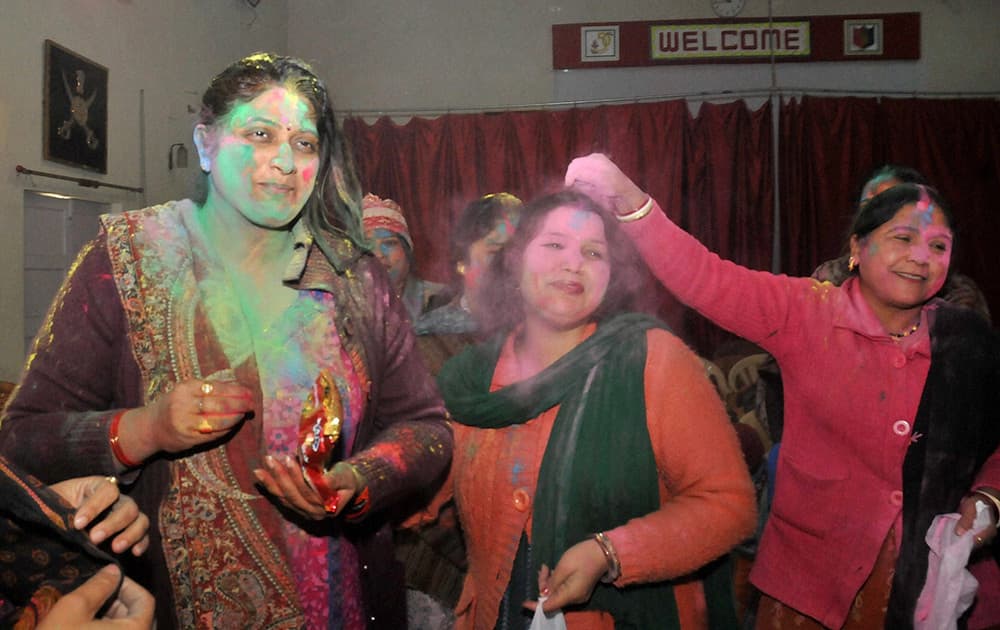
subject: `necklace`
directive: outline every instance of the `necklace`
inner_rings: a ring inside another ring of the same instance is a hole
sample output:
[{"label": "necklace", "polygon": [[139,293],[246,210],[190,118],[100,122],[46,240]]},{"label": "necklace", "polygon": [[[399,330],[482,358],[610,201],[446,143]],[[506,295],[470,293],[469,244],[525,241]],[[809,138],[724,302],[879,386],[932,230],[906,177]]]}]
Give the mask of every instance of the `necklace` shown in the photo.
[{"label": "necklace", "polygon": [[911,335],[916,332],[919,328],[920,324],[919,318],[916,323],[911,327],[907,330],[901,333],[897,333],[889,332],[888,334],[892,339],[897,340],[905,338]]}]

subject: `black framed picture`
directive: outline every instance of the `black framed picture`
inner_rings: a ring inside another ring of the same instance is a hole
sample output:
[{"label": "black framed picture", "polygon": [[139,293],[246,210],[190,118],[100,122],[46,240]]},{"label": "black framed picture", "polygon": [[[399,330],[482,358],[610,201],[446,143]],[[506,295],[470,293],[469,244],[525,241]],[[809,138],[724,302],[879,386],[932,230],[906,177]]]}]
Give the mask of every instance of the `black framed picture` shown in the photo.
[{"label": "black framed picture", "polygon": [[45,40],[45,67],[43,109],[43,155],[44,159],[103,173],[107,172],[108,69],[51,41]]}]

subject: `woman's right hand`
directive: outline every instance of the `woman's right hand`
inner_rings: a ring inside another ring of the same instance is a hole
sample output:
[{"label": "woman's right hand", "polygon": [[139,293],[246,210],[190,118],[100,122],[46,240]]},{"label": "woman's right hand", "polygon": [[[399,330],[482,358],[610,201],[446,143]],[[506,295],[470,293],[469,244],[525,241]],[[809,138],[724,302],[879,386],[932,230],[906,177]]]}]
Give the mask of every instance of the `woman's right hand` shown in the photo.
[{"label": "woman's right hand", "polygon": [[599,153],[592,154],[572,160],[568,166],[565,176],[565,187],[573,188],[589,196],[610,211],[619,215],[625,215],[635,211],[645,204],[649,196],[641,189],[606,155]]},{"label": "woman's right hand", "polygon": [[112,564],[104,567],[80,586],[60,598],[37,626],[37,630],[48,630],[65,628],[98,629],[102,628],[145,629],[153,627],[155,601],[151,594],[129,578],[125,578],[117,596],[101,620],[94,619],[97,613],[113,593],[118,584],[120,569]]},{"label": "woman's right hand", "polygon": [[158,452],[177,453],[218,439],[228,433],[252,412],[254,400],[252,390],[235,381],[187,380],[176,385],[172,390],[146,406],[130,410],[122,417],[119,427],[120,447],[130,460],[143,461]]}]

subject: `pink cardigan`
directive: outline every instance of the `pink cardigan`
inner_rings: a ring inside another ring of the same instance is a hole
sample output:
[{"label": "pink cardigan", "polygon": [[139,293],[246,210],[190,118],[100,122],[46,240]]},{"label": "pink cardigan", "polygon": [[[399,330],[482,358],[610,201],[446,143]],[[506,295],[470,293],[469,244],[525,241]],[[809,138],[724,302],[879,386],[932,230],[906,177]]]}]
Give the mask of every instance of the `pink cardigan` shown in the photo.
[{"label": "pink cardigan", "polygon": [[[645,371],[647,423],[660,475],[661,508],[607,532],[619,556],[622,570],[617,586],[682,577],[729,550],[751,532],[756,520],[753,491],[735,434],[721,404],[697,357],[676,337],[661,329],[647,333],[648,350]],[[457,608],[457,628],[493,629],[501,600],[510,579],[511,567],[522,531],[531,531],[532,504],[542,458],[558,406],[525,423],[498,430],[478,429],[454,423],[456,445],[451,476],[434,503],[440,504],[454,493],[469,552],[469,573]],[[675,589],[682,628],[706,628],[706,611],[700,582],[689,582]],[[574,612],[566,615],[569,630],[613,630],[614,620],[602,612]],[[491,385],[495,390],[516,380],[516,363],[509,338],[503,349]],[[613,430],[613,419],[609,417],[609,430]]]},{"label": "pink cardigan", "polygon": [[[908,445],[921,437],[910,432],[930,365],[928,312],[936,307],[932,302],[923,309],[921,329],[902,345],[891,340],[861,295],[855,278],[838,287],[806,278],[792,278],[747,269],[721,259],[671,222],[657,206],[647,218],[624,225],[656,277],[677,297],[723,327],[763,347],[775,356],[782,370],[785,402],[784,425],[773,506],[750,578],[764,592],[831,627],[841,627],[858,590],[871,571],[880,548],[892,525],[899,523],[902,501],[902,464]],[[976,485],[1000,486],[1000,453],[995,453],[981,469]]]}]

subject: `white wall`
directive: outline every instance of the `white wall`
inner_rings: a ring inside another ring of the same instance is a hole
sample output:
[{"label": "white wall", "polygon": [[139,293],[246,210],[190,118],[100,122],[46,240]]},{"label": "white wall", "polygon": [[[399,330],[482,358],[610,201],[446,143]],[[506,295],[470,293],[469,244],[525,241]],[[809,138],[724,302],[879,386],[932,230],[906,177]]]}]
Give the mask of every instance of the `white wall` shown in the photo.
[{"label": "white wall", "polygon": [[[184,196],[197,163],[191,142],[191,118],[186,105],[197,106],[201,92],[213,75],[235,59],[257,50],[287,51],[287,0],[262,0],[255,10],[240,0],[3,0],[0,14],[0,128],[0,190],[0,380],[16,380],[24,360],[23,285],[23,199],[26,188],[55,191],[101,202],[120,203],[127,209],[172,198]],[[42,160],[42,125],[43,43],[47,38],[109,69],[108,128],[108,174],[100,175]],[[142,187],[142,156],[146,166],[145,196],[107,188],[90,189],[53,179],[15,175],[15,164],[32,169],[99,180],[134,187]],[[167,171],[168,146],[175,142],[185,142],[190,152],[188,170]],[[140,155],[139,90],[145,93],[146,150]]]},{"label": "white wall", "polygon": [[[551,69],[551,25],[556,23],[713,18],[709,0],[582,0],[497,2],[489,0],[343,0],[331,11],[326,0],[297,0],[289,5],[289,45],[291,53],[311,59],[330,81],[339,110],[407,110],[514,106],[537,103],[768,88],[772,79],[767,64],[666,66],[650,68],[555,71]],[[916,11],[922,13],[922,59],[915,62],[850,62],[815,64],[778,64],[779,87],[922,91],[1000,91],[1000,74],[992,68],[1000,53],[1000,1],[981,0],[771,0],[774,16],[789,16]],[[768,0],[748,0],[741,17],[762,17],[768,15]]]}]

